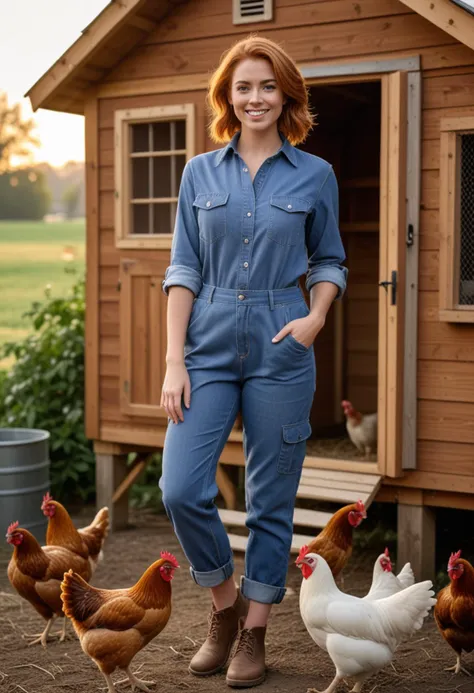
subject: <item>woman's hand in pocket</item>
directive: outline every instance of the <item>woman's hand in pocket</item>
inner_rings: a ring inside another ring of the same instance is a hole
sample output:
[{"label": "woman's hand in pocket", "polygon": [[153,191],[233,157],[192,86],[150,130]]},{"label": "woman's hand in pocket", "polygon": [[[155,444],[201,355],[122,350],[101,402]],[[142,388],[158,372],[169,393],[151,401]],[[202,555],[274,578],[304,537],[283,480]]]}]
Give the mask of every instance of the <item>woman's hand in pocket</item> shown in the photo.
[{"label": "woman's hand in pocket", "polygon": [[316,317],[309,314],[307,317],[301,318],[291,321],[285,325],[279,333],[273,337],[272,342],[276,343],[280,341],[290,334],[298,342],[309,349],[324,325],[325,321],[322,317]]},{"label": "woman's hand in pocket", "polygon": [[183,360],[183,362],[176,363],[168,363],[162,389],[161,400],[160,405],[164,408],[168,415],[176,425],[180,421],[184,421],[184,417],[182,409],[182,403],[184,399],[185,408],[190,408],[191,387],[189,375]]}]

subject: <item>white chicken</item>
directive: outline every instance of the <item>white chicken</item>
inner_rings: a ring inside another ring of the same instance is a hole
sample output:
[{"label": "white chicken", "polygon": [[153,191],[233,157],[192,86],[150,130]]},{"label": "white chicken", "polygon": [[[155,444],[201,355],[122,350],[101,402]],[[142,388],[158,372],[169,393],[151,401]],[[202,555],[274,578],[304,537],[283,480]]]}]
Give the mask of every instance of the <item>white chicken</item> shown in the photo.
[{"label": "white chicken", "polygon": [[303,621],[312,639],[329,654],[336,668],[335,678],[324,693],[333,693],[343,678],[353,678],[356,682],[352,692],[359,693],[365,679],[390,663],[399,644],[421,626],[430,609],[436,602],[431,581],[417,583],[389,597],[375,601],[366,600],[342,593],[337,587],[328,565],[321,556],[307,552],[307,547],[303,547],[296,561],[297,566],[302,569],[303,579],[300,594],[300,610]]},{"label": "white chicken", "polygon": [[406,563],[397,576],[392,571],[392,565],[388,548],[376,559],[374,566],[372,583],[370,590],[363,600],[373,601],[386,598],[414,584],[415,577],[412,569],[410,563]]},{"label": "white chicken", "polygon": [[360,453],[365,454],[366,459],[371,453],[376,452],[377,442],[378,420],[377,413],[367,414],[363,414],[355,409],[350,401],[344,399],[341,404],[346,418],[346,429],[350,439]]}]

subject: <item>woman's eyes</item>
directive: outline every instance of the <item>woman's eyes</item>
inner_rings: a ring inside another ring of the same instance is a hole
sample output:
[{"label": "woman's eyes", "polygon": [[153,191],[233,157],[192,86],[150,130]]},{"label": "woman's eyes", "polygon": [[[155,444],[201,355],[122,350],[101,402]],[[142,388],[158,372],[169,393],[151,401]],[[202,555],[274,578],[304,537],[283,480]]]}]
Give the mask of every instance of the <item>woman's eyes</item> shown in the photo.
[{"label": "woman's eyes", "polygon": [[[267,90],[272,91],[276,89],[276,86],[274,85],[266,85],[262,88],[265,90]],[[244,91],[248,90],[248,87],[242,85],[237,87],[237,91]]]}]

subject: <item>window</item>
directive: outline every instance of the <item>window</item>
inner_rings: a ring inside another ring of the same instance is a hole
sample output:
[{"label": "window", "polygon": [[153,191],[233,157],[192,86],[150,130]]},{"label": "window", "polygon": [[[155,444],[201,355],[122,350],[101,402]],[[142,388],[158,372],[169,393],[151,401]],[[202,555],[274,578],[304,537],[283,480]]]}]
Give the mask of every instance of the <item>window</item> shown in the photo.
[{"label": "window", "polygon": [[115,115],[116,156],[115,161],[115,218],[116,246],[122,248],[170,248],[175,219],[180,181],[186,161],[194,155],[194,107],[191,103],[184,105],[123,110],[117,111]]},{"label": "window", "polygon": [[474,322],[474,116],[441,119],[440,186],[440,310],[439,316],[441,320],[452,322]]}]

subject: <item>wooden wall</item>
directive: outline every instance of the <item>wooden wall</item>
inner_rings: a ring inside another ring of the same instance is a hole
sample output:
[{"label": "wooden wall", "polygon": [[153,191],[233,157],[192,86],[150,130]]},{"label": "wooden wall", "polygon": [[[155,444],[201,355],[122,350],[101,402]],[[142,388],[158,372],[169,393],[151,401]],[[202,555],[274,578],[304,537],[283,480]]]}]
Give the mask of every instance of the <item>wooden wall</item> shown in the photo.
[{"label": "wooden wall", "polygon": [[[474,53],[396,0],[275,0],[275,22],[256,25],[232,26],[230,0],[203,0],[181,6],[161,24],[131,56],[123,60],[108,76],[107,83],[114,83],[151,78],[160,82],[190,75],[189,90],[193,89],[192,75],[208,74],[217,64],[221,54],[235,40],[257,30],[282,43],[300,65],[331,60],[357,60],[420,55],[423,72],[423,120],[419,330],[418,472],[408,476],[404,483],[422,487],[464,492],[474,488],[474,348],[474,328],[464,325],[452,326],[437,320],[439,232],[438,224],[439,194],[439,119],[448,115],[474,114]],[[213,148],[205,136],[204,92],[187,91],[132,98],[108,98],[100,101],[100,357],[101,424],[123,430],[127,420],[118,411],[118,295],[117,288],[119,254],[113,245],[113,111],[126,106],[155,105],[194,101],[198,106],[197,135],[197,152]],[[152,430],[150,423],[136,421],[133,425]]]}]

